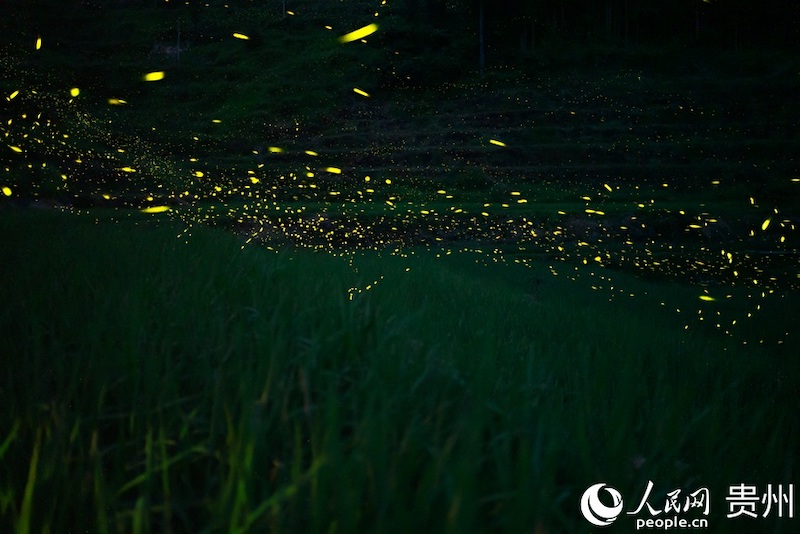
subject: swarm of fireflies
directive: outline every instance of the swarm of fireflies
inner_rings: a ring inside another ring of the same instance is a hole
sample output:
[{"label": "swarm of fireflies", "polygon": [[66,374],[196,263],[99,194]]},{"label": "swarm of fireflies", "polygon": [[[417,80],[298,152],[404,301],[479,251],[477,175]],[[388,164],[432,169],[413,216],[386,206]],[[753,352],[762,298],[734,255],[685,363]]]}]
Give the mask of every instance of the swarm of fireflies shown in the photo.
[{"label": "swarm of fireflies", "polygon": [[[561,184],[549,194],[546,177],[535,188],[511,171],[493,168],[491,159],[481,168],[495,183],[489,197],[485,191],[472,191],[433,177],[423,181],[376,163],[376,168],[360,169],[351,159],[335,160],[340,148],[313,141],[329,161],[322,165],[296,159],[295,151],[282,135],[251,148],[251,153],[287,154],[273,157],[274,169],[260,157],[236,167],[180,167],[173,172],[187,182],[186,190],[168,192],[160,198],[183,201],[212,197],[215,205],[200,217],[206,219],[223,213],[245,226],[252,225],[252,240],[262,239],[271,251],[269,239],[338,252],[367,247],[395,247],[396,252],[416,245],[443,247],[445,254],[469,250],[493,262],[530,263],[541,257],[554,257],[566,264],[564,268],[549,267],[554,276],[576,268],[566,274],[572,279],[591,277],[591,289],[608,291],[610,298],[635,296],[619,287],[613,269],[626,269],[680,278],[707,288],[709,280],[724,280],[765,299],[777,285],[767,276],[764,258],[737,251],[733,253],[710,246],[715,229],[723,225],[714,215],[688,205],[677,211],[658,207],[649,189],[630,186],[623,178],[606,177],[569,191],[567,204],[557,205],[548,198],[564,198]],[[69,137],[79,138],[74,131],[51,131],[47,134],[57,148],[50,154],[79,164],[107,156],[109,168],[130,174],[127,180],[160,175],[164,162],[136,156],[146,151],[115,146],[106,154],[79,150],[61,151]],[[21,160],[48,140],[40,133],[49,126],[38,116],[31,129],[4,135],[14,161]],[[759,221],[763,233],[770,227],[776,234],[788,232],[791,221],[774,213],[754,219],[743,234],[762,240],[763,248],[770,250],[771,232],[758,235]],[[508,145],[490,136],[503,136],[500,128],[486,132],[482,122],[470,131],[470,139],[476,139],[483,151],[499,161],[505,152],[491,149]],[[404,151],[417,150],[409,136],[395,147],[370,146],[374,159],[389,162],[397,154],[400,167]],[[704,289],[690,294],[694,310],[710,315],[725,307],[703,304],[724,299],[708,295]],[[134,209],[151,214],[167,212],[189,214],[192,210],[176,210],[150,195]],[[374,23],[337,37],[338,43],[358,42],[380,29]],[[793,253],[791,236],[773,236],[780,253]],[[19,194],[14,181],[0,188],[0,198]],[[104,199],[126,202],[127,196],[116,190],[101,194]],[[142,74],[143,81],[162,81],[164,71]],[[77,97],[81,90],[61,84],[59,91]],[[107,104],[115,106],[126,104],[125,100],[108,97]],[[626,141],[609,144],[610,148],[629,150]],[[248,35],[237,32],[226,34],[240,40],[252,40]],[[368,98],[372,95],[358,87],[351,88],[355,94]],[[296,152],[317,158],[319,152],[301,149]],[[127,156],[125,161],[118,160],[113,148]],[[466,242],[481,243],[480,248],[456,244]],[[202,122],[218,124],[222,120],[209,117]],[[21,92],[17,90],[5,97],[10,102]],[[34,117],[22,115],[16,125]],[[197,131],[186,136],[199,142]],[[299,123],[293,139],[301,139]],[[454,164],[476,165],[467,159]],[[36,38],[36,50],[41,49],[41,37]],[[73,183],[62,173],[64,185]],[[676,235],[666,235],[658,224]],[[24,88],[25,94],[35,94],[34,89]],[[265,145],[287,143],[286,148]],[[375,287],[377,279],[363,290]],[[661,183],[659,191],[671,184]],[[194,164],[199,159],[186,156]],[[580,110],[569,115],[580,117]]]}]

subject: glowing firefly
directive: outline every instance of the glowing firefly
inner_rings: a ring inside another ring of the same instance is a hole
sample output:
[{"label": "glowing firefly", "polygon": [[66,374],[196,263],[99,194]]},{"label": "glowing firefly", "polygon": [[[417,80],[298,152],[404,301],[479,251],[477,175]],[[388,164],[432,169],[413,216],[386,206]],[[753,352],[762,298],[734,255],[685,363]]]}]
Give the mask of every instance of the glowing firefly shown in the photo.
[{"label": "glowing firefly", "polygon": [[143,78],[144,81],[159,81],[163,79],[164,79],[165,75],[164,71],[154,71],[156,72],[151,72],[144,75]]},{"label": "glowing firefly", "polygon": [[378,30],[378,26],[375,22],[359,29],[341,36],[338,39],[340,43],[345,43],[355,41],[361,39],[370,35]]},{"label": "glowing firefly", "polygon": [[145,208],[141,210],[143,213],[160,213],[168,211],[171,209],[169,206],[155,206],[151,207]]}]

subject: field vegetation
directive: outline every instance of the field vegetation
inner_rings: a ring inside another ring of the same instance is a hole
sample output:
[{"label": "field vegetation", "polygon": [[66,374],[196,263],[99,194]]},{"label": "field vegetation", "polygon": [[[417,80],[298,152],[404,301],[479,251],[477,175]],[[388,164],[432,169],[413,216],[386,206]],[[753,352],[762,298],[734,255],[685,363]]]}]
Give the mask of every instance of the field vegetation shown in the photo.
[{"label": "field vegetation", "polygon": [[[654,504],[673,489],[707,486],[719,494],[733,478],[761,484],[791,481],[797,449],[797,361],[753,346],[746,350],[714,332],[675,333],[681,325],[655,298],[697,299],[689,287],[624,278],[629,290],[641,296],[612,302],[578,282],[549,273],[543,266],[480,265],[460,257],[437,258],[430,250],[404,258],[368,251],[337,256],[322,252],[271,252],[242,245],[235,236],[201,227],[187,233],[173,223],[135,215],[2,212],[3,303],[2,363],[2,514],[19,533],[70,529],[95,532],[400,531],[429,528],[436,531],[561,532],[580,530],[584,524],[575,507],[582,491],[597,480],[610,480],[626,495],[641,494],[648,479],[659,482]],[[742,531],[735,521],[726,525],[717,508],[715,531]],[[780,531],[780,521],[761,521],[759,529]]]}]

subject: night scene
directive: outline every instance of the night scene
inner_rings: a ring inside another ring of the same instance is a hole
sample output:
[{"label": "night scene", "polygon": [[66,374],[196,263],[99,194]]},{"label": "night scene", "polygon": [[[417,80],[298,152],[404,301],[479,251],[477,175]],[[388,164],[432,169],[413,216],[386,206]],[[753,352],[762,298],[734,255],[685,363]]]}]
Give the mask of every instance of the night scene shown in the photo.
[{"label": "night scene", "polygon": [[764,0],[0,0],[0,531],[16,534],[525,533],[631,532],[800,533],[800,1]]}]

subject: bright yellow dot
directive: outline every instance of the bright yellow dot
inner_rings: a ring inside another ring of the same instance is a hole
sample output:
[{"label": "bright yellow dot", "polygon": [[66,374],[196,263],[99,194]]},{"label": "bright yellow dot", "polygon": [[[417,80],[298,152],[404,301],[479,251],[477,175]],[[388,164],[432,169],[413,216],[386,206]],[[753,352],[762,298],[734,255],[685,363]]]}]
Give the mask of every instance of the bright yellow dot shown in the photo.
[{"label": "bright yellow dot", "polygon": [[763,222],[761,227],[763,232],[764,231],[769,227],[771,221],[770,217]]},{"label": "bright yellow dot", "polygon": [[151,72],[144,75],[143,78],[144,81],[158,81],[164,79],[165,75],[164,71],[154,71],[156,72]]},{"label": "bright yellow dot", "polygon": [[38,36],[37,39],[35,47],[36,51],[37,50],[41,49],[42,44],[42,40],[41,36]]},{"label": "bright yellow dot", "polygon": [[218,124],[222,122],[220,119],[212,119],[212,123]]},{"label": "bright yellow dot", "polygon": [[316,156],[320,155],[316,152],[311,150],[305,150],[305,154],[309,155],[310,156]]},{"label": "bright yellow dot", "polygon": [[10,94],[8,98],[9,101],[13,99],[19,94],[19,90],[16,90]]},{"label": "bright yellow dot", "polygon": [[325,170],[330,173],[337,174],[341,174],[341,169],[336,167],[327,167]]},{"label": "bright yellow dot", "polygon": [[354,88],[353,91],[358,94],[365,97],[370,97],[370,95],[366,92],[358,88]]},{"label": "bright yellow dot", "polygon": [[247,40],[251,39],[247,35],[240,33],[236,32],[232,34],[234,38],[236,38],[242,40]]},{"label": "bright yellow dot", "polygon": [[501,147],[505,147],[506,145],[505,143],[498,140],[492,139],[490,139],[489,142],[494,145],[500,146]]},{"label": "bright yellow dot", "polygon": [[254,177],[250,177],[251,182],[254,184],[258,184],[260,180],[258,178]]},{"label": "bright yellow dot", "polygon": [[9,146],[12,151],[20,153],[21,151],[22,153],[22,149],[16,146],[10,145]]},{"label": "bright yellow dot", "polygon": [[125,100],[115,98],[111,98],[107,100],[110,105],[123,105],[127,103]]},{"label": "bright yellow dot", "polygon": [[203,177],[204,175],[205,174],[201,171],[194,171],[193,174],[196,177]]},{"label": "bright yellow dot", "polygon": [[345,43],[355,41],[363,38],[377,31],[379,26],[375,23],[373,23],[352,32],[346,34],[338,38],[340,43]]},{"label": "bright yellow dot", "polygon": [[385,182],[387,185],[391,185],[392,182],[391,179],[387,179],[389,178],[385,179]]},{"label": "bright yellow dot", "polygon": [[701,295],[699,298],[704,301],[715,301],[716,299],[710,296],[706,295]]},{"label": "bright yellow dot", "polygon": [[171,209],[169,206],[155,206],[151,207],[145,208],[141,210],[143,213],[160,213],[168,211]]},{"label": "bright yellow dot", "polygon": [[282,153],[283,151],[283,149],[279,147],[271,146],[267,148],[270,153]]},{"label": "bright yellow dot", "polygon": [[128,166],[118,169],[124,172],[132,173],[137,171],[135,169]]},{"label": "bright yellow dot", "polygon": [[5,186],[2,188],[2,192],[5,196],[9,197],[12,195],[12,191],[9,187]]},{"label": "bright yellow dot", "polygon": [[612,191],[612,187],[610,185],[606,184],[604,184],[604,187],[610,192]]},{"label": "bright yellow dot", "polygon": [[76,87],[70,89],[70,95],[73,97],[77,97],[80,93],[80,89]]}]

